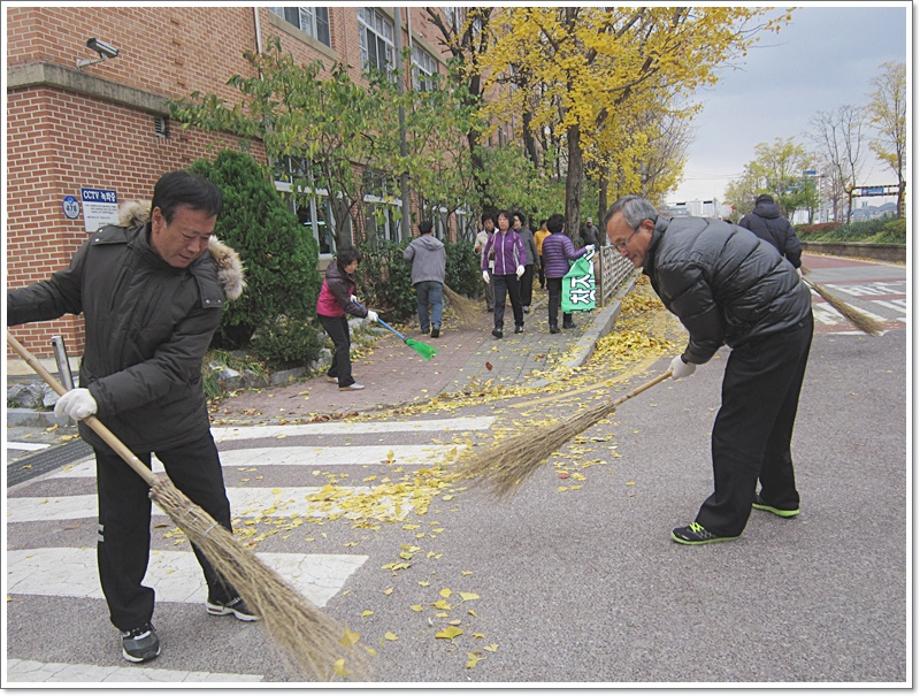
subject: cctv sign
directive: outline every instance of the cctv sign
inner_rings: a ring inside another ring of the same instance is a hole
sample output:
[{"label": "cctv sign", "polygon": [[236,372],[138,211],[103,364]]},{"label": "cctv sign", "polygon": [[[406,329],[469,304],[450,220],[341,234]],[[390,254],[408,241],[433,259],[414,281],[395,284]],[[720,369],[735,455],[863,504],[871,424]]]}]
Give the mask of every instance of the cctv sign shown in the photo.
[{"label": "cctv sign", "polygon": [[100,227],[111,224],[117,224],[118,215],[117,210],[117,195],[116,190],[89,188],[81,188],[81,195],[84,213],[85,232],[90,233],[97,231]]}]

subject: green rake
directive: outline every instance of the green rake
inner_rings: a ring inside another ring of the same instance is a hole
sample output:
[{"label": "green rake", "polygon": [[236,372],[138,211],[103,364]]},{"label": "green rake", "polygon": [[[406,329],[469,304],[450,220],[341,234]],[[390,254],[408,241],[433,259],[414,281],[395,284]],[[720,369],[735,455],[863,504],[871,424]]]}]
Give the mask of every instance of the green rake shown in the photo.
[{"label": "green rake", "polygon": [[377,322],[403,341],[408,346],[414,350],[420,357],[427,361],[434,357],[438,353],[435,348],[423,342],[407,337],[378,317]]}]

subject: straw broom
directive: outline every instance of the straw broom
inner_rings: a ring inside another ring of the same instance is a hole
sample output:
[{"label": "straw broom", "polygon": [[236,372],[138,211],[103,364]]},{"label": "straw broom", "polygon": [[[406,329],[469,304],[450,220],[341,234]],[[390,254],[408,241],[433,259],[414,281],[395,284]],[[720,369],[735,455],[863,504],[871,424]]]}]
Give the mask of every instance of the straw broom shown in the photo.
[{"label": "straw broom", "polygon": [[481,314],[480,305],[472,300],[458,293],[445,284],[444,289],[445,293],[457,317],[459,323],[464,326],[471,327],[477,325]]},{"label": "straw broom", "polygon": [[493,493],[499,497],[506,497],[543,464],[550,455],[564,443],[613,413],[618,406],[671,376],[671,369],[611,402],[607,402],[563,420],[556,425],[536,432],[528,431],[507,439],[501,440],[472,456],[459,470],[461,476],[474,479],[491,487]]},{"label": "straw broom", "polygon": [[884,324],[842,300],[821,284],[816,283],[806,276],[811,270],[802,265],[802,279],[806,285],[817,293],[848,321],[861,331],[867,334],[878,336],[882,334],[884,329]]},{"label": "straw broom", "polygon": [[[273,641],[282,648],[289,663],[301,673],[311,675],[319,680],[330,680],[337,659],[344,657],[350,672],[358,674],[365,670],[366,657],[363,650],[347,637],[346,630],[322,612],[289,585],[274,571],[268,567],[201,508],[175,487],[167,476],[156,476],[104,425],[94,415],[82,420],[99,435],[150,487],[150,497],[204,554],[221,577],[235,588],[246,603],[262,620],[262,624]],[[7,341],[15,352],[60,396],[68,391],[8,332]]]}]

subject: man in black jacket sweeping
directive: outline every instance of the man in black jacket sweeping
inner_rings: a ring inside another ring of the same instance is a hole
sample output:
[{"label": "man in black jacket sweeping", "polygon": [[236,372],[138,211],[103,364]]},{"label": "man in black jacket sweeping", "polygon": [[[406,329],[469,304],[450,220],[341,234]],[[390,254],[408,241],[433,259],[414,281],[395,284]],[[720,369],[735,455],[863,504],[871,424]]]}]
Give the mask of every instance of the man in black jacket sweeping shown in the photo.
[{"label": "man in black jacket sweeping", "polygon": [[[686,350],[670,362],[673,379],[690,376],[698,365],[706,363],[723,343],[732,347],[722,384],[722,403],[711,434],[715,490],[703,503],[693,523],[672,530],[672,540],[684,544],[702,544],[738,538],[745,527],[752,507],[786,518],[799,514],[799,500],[789,446],[813,331],[810,294],[792,266],[770,245],[734,225],[714,219],[660,217],[650,202],[637,196],[625,196],[613,204],[604,218],[608,241],[646,275],[667,309],[677,316],[690,334]],[[755,493],[758,477],[762,486],[759,494]]]},{"label": "man in black jacket sweeping", "polygon": [[[211,182],[182,170],[163,175],[156,184],[149,214],[121,225],[109,225],[92,234],[73,256],[70,266],[46,280],[8,293],[8,326],[83,313],[85,320],[85,347],[80,370],[80,386],[59,397],[55,414],[80,420],[94,414],[147,465],[151,465],[151,452],[156,452],[173,483],[226,529],[231,529],[231,515],[217,450],[212,438],[200,374],[202,359],[218,326],[225,300],[238,298],[244,286],[242,266],[236,253],[211,236],[222,204],[221,193]],[[141,584],[146,572],[150,547],[150,502],[147,485],[82,421],[79,434],[95,449],[99,509],[97,555],[101,583],[113,624],[121,631],[123,657],[130,662],[146,662],[160,654],[160,642],[151,622],[154,606],[154,590]],[[193,547],[208,585],[207,613],[251,621],[257,619],[230,585],[224,583],[198,549]]]},{"label": "man in black jacket sweeping", "polygon": [[788,219],[782,215],[779,207],[768,193],[756,197],[754,210],[740,220],[739,225],[751,231],[757,236],[774,246],[796,269],[800,269],[801,263],[801,243]]}]

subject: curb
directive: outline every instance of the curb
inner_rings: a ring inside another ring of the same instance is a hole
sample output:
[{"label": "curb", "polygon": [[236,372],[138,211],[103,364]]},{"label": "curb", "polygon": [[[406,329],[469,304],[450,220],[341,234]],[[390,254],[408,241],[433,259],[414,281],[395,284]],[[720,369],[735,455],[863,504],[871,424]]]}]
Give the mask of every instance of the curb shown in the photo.
[{"label": "curb", "polygon": [[55,425],[66,425],[68,419],[58,420],[53,411],[41,411],[24,408],[7,408],[7,424],[11,425],[31,427],[49,427]]}]

